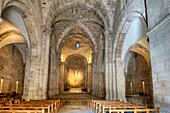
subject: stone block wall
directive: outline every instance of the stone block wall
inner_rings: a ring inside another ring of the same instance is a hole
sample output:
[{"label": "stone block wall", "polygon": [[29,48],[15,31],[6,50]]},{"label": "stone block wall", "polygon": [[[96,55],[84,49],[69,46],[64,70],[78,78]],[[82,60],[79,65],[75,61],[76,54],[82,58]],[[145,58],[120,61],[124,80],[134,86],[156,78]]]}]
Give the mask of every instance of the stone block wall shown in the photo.
[{"label": "stone block wall", "polygon": [[2,91],[0,92],[5,93],[9,93],[13,91],[16,91],[16,81],[18,81],[18,93],[22,94],[23,92],[24,73],[24,69],[23,60],[21,55],[18,49],[13,45],[7,45],[0,49],[0,80],[1,82],[3,78],[2,87]]},{"label": "stone block wall", "polygon": [[170,4],[170,1],[168,0],[155,0],[157,1],[153,0],[146,0],[147,4],[148,20],[149,27],[150,29],[154,27],[156,25],[167,16],[168,16],[170,12],[169,8]]},{"label": "stone block wall", "polygon": [[153,95],[155,107],[160,107],[161,109],[161,113],[164,112],[169,112],[170,110],[169,105],[170,107],[170,75],[170,69],[169,71],[170,63],[170,18],[170,9],[169,11],[170,1],[168,0],[157,0],[156,2],[153,0],[147,0],[148,13],[149,23],[149,30],[148,35],[150,42],[150,48],[151,60],[152,68],[153,88]]},{"label": "stone block wall", "polygon": [[166,22],[168,23],[162,26],[154,32],[150,34],[149,33],[150,43],[151,61],[152,65],[152,69],[153,85],[154,96],[155,106],[157,107],[161,107],[161,111],[164,112],[170,111],[169,107],[167,106],[170,106],[170,69],[169,70],[170,66],[170,22]]}]

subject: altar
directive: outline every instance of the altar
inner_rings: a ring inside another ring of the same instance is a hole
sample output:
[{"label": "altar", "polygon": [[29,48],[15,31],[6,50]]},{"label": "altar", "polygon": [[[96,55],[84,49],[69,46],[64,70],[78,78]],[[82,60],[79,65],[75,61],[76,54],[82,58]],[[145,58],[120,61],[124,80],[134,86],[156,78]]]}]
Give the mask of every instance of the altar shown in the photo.
[{"label": "altar", "polygon": [[70,87],[69,92],[74,93],[81,93],[82,91],[82,89],[80,88],[71,88]]}]

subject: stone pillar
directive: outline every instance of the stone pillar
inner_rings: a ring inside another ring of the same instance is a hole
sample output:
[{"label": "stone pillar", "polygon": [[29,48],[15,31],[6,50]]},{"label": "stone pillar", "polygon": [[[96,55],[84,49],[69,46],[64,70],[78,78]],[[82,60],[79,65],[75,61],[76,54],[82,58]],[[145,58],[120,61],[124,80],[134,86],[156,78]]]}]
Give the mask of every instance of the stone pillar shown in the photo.
[{"label": "stone pillar", "polygon": [[59,83],[60,79],[59,81],[60,77],[60,62],[61,64],[60,53],[58,52],[56,52],[56,73],[55,78],[56,76],[55,87],[55,94],[59,94],[59,89],[60,81]]},{"label": "stone pillar", "polygon": [[[112,83],[113,86],[112,89],[113,92],[112,97],[113,100],[117,100],[117,71],[116,64],[116,60],[114,60],[113,65],[113,70]],[[114,54],[116,54],[115,52]],[[114,57],[113,59],[115,59]]]},{"label": "stone pillar", "polygon": [[30,49],[26,48],[26,59],[25,72],[24,85],[23,93],[22,98],[26,99],[26,100],[30,99],[29,94],[29,88],[30,90],[29,85],[29,81],[30,77],[29,79],[30,73],[30,71],[29,70],[31,66],[31,60],[29,56],[30,54]]},{"label": "stone pillar", "polygon": [[40,74],[39,81],[39,85],[38,92],[41,92],[41,95],[38,95],[37,99],[46,99],[47,97],[47,90],[48,82],[49,66],[49,58],[50,42],[50,31],[48,31],[43,34],[43,38],[44,40],[42,42],[42,51],[40,51],[41,57],[40,71],[39,76]]},{"label": "stone pillar", "polygon": [[109,93],[110,91],[109,96],[110,98],[108,99],[113,100],[114,99],[113,96],[113,89],[112,91],[113,87],[113,58],[112,54],[113,56],[112,51],[113,47],[111,46],[113,45],[112,42],[113,38],[112,40],[112,34],[110,31],[108,34],[108,41],[107,39],[108,43],[108,67],[109,81],[109,91],[110,89]]},{"label": "stone pillar", "polygon": [[116,73],[115,78],[116,76],[115,80],[116,78],[116,99],[125,100],[125,77],[124,73],[123,62],[121,61],[122,60],[117,58],[116,61]]},{"label": "stone pillar", "polygon": [[109,62],[109,58],[108,54],[109,52],[108,43],[109,45],[108,41],[109,37],[108,39],[109,34],[108,30],[105,30],[104,34],[105,38],[105,83],[106,95],[105,99],[108,100],[110,99],[110,82],[109,78],[110,80],[109,69],[109,64],[108,66]]},{"label": "stone pillar", "polygon": [[92,72],[92,94],[95,95],[96,95],[97,89],[97,80],[96,75],[97,77],[96,73],[97,75],[96,70],[96,62],[97,58],[95,57],[97,57],[96,53],[93,53],[93,60],[92,67],[93,65]]},{"label": "stone pillar", "polygon": [[90,64],[92,63],[88,64],[88,83],[87,86],[88,84],[87,89],[88,93],[91,93],[92,87],[92,64]]},{"label": "stone pillar", "polygon": [[64,91],[64,62],[61,62],[60,67],[60,81],[59,79],[60,83],[60,89],[59,87],[60,93],[63,91]]},{"label": "stone pillar", "polygon": [[48,96],[50,96],[50,97],[55,95],[56,94],[58,93],[56,92],[58,87],[56,86],[58,85],[57,82],[57,75],[58,77],[57,72],[57,67],[58,69],[56,59],[57,59],[56,55],[55,48],[54,46],[51,46],[50,51],[50,65],[49,70],[50,68],[49,75],[48,80],[49,78],[48,83]]},{"label": "stone pillar", "polygon": [[85,71],[84,75],[85,73],[84,79],[85,77],[85,80],[84,83],[85,81],[84,88],[87,89],[88,83],[88,64],[86,63]]},{"label": "stone pillar", "polygon": [[99,88],[98,93],[98,97],[104,97],[105,90],[104,85],[104,72],[100,71],[99,72],[99,76],[98,74],[99,78],[99,85],[98,83]]},{"label": "stone pillar", "polygon": [[41,43],[32,42],[32,48],[29,48],[27,51],[27,56],[25,73],[24,86],[23,98],[28,99],[26,100],[33,99],[37,100],[40,99],[46,99],[47,97],[47,91],[48,75],[49,57],[49,52],[50,40],[49,36],[50,32],[46,32],[42,35],[42,39]]}]

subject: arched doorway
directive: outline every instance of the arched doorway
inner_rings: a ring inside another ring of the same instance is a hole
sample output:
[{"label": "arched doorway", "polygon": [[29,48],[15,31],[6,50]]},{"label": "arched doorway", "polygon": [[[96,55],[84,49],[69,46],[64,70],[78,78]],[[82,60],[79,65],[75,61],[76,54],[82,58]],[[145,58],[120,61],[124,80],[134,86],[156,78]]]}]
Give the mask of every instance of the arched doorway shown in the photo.
[{"label": "arched doorway", "polygon": [[87,91],[87,80],[88,76],[87,69],[88,67],[87,62],[85,58],[85,57],[78,55],[71,55],[73,56],[68,56],[67,60],[66,58],[65,69],[65,79],[64,77],[65,82],[64,86],[64,90],[69,90],[70,92],[74,91],[79,92],[83,91],[81,90]]},{"label": "arched doorway", "polygon": [[125,70],[126,88],[126,93],[127,101],[134,103],[137,103],[143,105],[153,106],[152,94],[153,94],[151,70],[151,68],[150,64],[148,64],[147,60],[141,55],[135,52],[130,51],[127,55],[126,60],[127,60],[127,64],[125,68],[127,70]]}]

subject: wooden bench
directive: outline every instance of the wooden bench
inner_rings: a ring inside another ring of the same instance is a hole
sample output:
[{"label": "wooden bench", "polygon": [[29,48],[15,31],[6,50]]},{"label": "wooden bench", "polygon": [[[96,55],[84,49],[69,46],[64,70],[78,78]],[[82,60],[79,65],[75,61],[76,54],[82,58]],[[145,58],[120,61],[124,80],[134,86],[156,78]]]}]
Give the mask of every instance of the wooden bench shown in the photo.
[{"label": "wooden bench", "polygon": [[91,109],[96,113],[98,112],[100,108],[98,107],[101,107],[101,104],[106,104],[104,105],[108,104],[108,105],[112,104],[116,104],[123,103],[123,101],[115,100],[92,100],[91,105]]},{"label": "wooden bench", "polygon": [[[61,107],[62,106],[63,106],[66,101],[67,100],[31,100],[29,101],[25,101],[17,102],[17,104],[11,104],[1,105],[0,110],[1,110],[0,113],[2,113],[4,110],[5,108],[5,112],[10,111],[8,110],[12,111],[11,110],[15,112],[15,111],[20,110],[32,110],[30,111],[34,113],[33,109],[34,110],[40,110],[37,112],[42,111],[45,113],[57,113],[58,111]],[[41,109],[43,108],[44,110]],[[27,112],[29,111],[24,111]]]},{"label": "wooden bench", "polygon": [[120,109],[120,110],[124,109],[122,110],[131,109],[147,109],[146,106],[140,106],[132,104],[111,104],[109,105],[101,105],[99,108],[98,113],[104,113],[109,111],[110,113],[110,111]]},{"label": "wooden bench", "polygon": [[45,113],[43,109],[41,110],[0,110],[0,113]]},{"label": "wooden bench", "polygon": [[88,100],[87,99],[88,106],[96,113],[104,113],[110,110],[115,109],[140,109],[138,108],[142,109],[146,109],[148,107],[146,106],[139,106],[135,104],[128,103],[122,102],[124,101],[114,100],[90,100],[92,101]]},{"label": "wooden bench", "polygon": [[123,113],[127,112],[140,113],[144,113],[142,112],[147,113],[160,113],[160,109],[158,108],[156,109],[113,109],[111,110],[110,108],[109,113]]},{"label": "wooden bench", "polygon": [[31,100],[29,101],[24,102],[21,104],[31,104],[29,105],[33,104],[36,105],[34,104],[39,104],[39,105],[43,104],[47,104],[50,105],[50,109],[51,107],[50,112],[57,112],[61,107],[61,100]]}]

